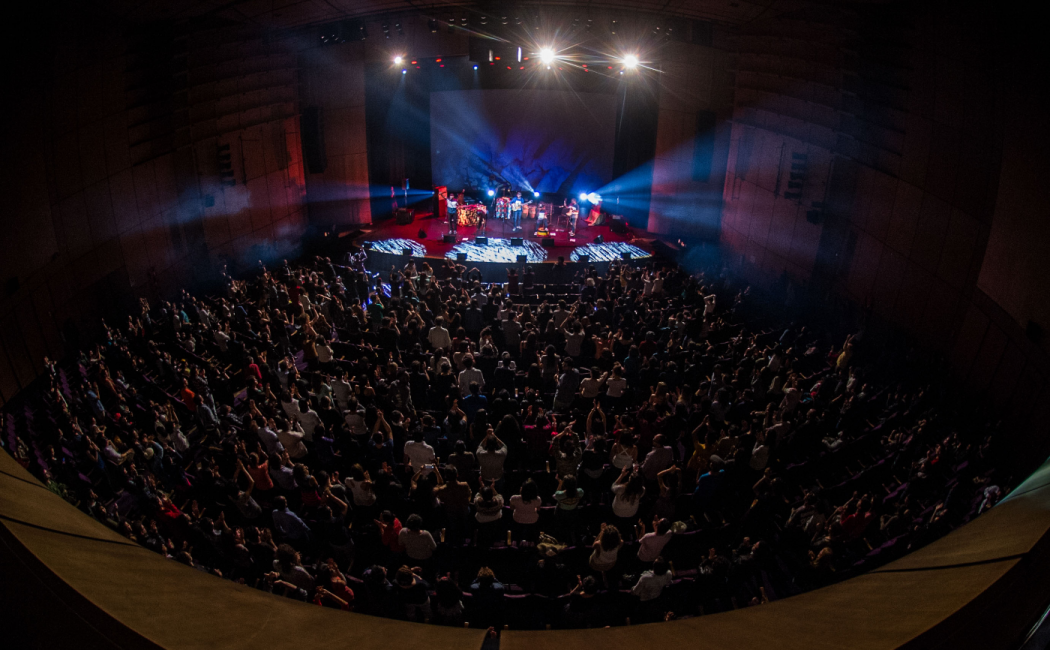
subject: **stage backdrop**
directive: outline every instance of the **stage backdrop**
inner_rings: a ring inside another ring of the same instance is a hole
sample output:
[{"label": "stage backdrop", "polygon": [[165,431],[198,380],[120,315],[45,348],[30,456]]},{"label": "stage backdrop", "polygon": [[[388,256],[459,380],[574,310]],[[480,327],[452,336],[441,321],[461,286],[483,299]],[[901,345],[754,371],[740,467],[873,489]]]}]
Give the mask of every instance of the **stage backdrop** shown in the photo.
[{"label": "stage backdrop", "polygon": [[430,98],[432,171],[434,184],[447,186],[450,191],[495,189],[504,184],[520,190],[575,196],[582,192],[592,192],[608,183],[612,175],[617,104],[615,95],[531,89],[525,90],[467,90],[432,92]]}]

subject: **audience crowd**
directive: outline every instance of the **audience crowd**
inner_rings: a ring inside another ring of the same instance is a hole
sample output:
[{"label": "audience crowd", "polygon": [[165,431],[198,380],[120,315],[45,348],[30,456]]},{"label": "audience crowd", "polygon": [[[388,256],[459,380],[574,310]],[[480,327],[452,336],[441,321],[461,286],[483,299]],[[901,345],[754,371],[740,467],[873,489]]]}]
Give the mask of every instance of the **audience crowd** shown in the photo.
[{"label": "audience crowd", "polygon": [[590,267],[570,284],[537,286],[528,272],[506,284],[482,284],[477,273],[453,264],[393,269],[384,277],[318,258],[299,265],[282,264],[243,281],[226,277],[225,295],[147,304],[68,364],[49,363],[45,383],[4,414],[3,444],[54,491],[147,548],[195,569],[320,606],[430,623],[502,628],[589,627],[686,617],[763,603],[854,575],[935,539],[990,506],[1006,491],[995,471],[993,429],[944,409],[945,393],[921,376],[889,372],[892,350],[867,348],[863,333],[841,338],[782,320],[724,272],[691,275],[679,267],[612,265],[604,275]]}]

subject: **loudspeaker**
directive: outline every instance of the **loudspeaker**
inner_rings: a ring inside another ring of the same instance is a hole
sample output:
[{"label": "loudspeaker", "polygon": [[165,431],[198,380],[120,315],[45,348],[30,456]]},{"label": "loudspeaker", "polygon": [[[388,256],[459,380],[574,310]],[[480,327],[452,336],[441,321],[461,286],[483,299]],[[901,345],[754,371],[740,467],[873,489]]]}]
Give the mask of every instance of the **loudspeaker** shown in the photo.
[{"label": "loudspeaker", "polygon": [[488,238],[485,236],[475,236],[475,244],[480,246],[484,246],[488,244]]},{"label": "loudspeaker", "polygon": [[412,249],[408,247],[404,247],[406,248],[402,248],[402,254],[403,256],[410,257],[412,253]]},{"label": "loudspeaker", "polygon": [[553,248],[555,245],[555,241],[553,237],[543,237],[541,240],[541,246],[545,248]]},{"label": "loudspeaker", "polygon": [[426,232],[424,229],[420,228],[418,232],[418,238],[421,239],[425,239],[426,237]]},{"label": "loudspeaker", "polygon": [[620,234],[627,234],[629,231],[627,224],[621,219],[619,219],[614,216],[610,224],[610,230],[615,233]]},{"label": "loudspeaker", "polygon": [[301,135],[303,154],[308,172],[314,174],[323,173],[326,169],[327,163],[324,139],[323,116],[320,107],[306,107],[301,116]]},{"label": "loudspeaker", "polygon": [[631,258],[631,254],[628,252],[624,252],[622,253],[621,254],[621,259],[625,261],[629,261],[633,258]]},{"label": "loudspeaker", "polygon": [[363,247],[365,251],[371,251],[373,248],[373,242],[368,241],[364,242]]},{"label": "loudspeaker", "polygon": [[414,208],[399,208],[396,213],[395,218],[397,224],[402,225],[411,224],[414,220]]},{"label": "loudspeaker", "polygon": [[602,244],[604,243],[604,239],[602,235],[598,235],[595,239],[593,243],[596,244]]},{"label": "loudspeaker", "polygon": [[516,258],[517,262],[519,265],[523,265],[527,263],[527,255],[518,255]]},{"label": "loudspeaker", "polygon": [[445,233],[443,236],[443,243],[450,244],[455,243],[456,239],[456,235],[453,233]]},{"label": "loudspeaker", "polygon": [[465,253],[457,253],[456,256],[456,261],[459,262],[466,262],[467,260],[467,254]]},{"label": "loudspeaker", "polygon": [[523,246],[523,238],[519,237],[512,237],[511,240],[511,246],[514,247],[518,247]]},{"label": "loudspeaker", "polygon": [[578,256],[578,260],[577,261],[581,263],[588,263],[590,260],[590,256],[587,254],[582,254]]}]

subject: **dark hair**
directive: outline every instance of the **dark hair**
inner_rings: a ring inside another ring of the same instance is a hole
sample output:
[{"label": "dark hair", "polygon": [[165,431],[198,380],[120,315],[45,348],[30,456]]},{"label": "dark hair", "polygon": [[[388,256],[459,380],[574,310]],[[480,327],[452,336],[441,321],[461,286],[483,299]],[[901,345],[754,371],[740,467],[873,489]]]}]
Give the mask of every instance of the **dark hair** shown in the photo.
[{"label": "dark hair", "polygon": [[609,523],[602,531],[600,545],[601,549],[608,551],[612,550],[621,544],[622,539],[618,529],[613,525]]},{"label": "dark hair", "polygon": [[423,524],[423,520],[421,516],[417,514],[412,514],[407,518],[405,526],[410,530],[417,532],[422,528]]},{"label": "dark hair", "polygon": [[524,481],[520,489],[520,496],[524,502],[531,502],[539,498],[539,491],[537,483],[531,478]]},{"label": "dark hair", "polygon": [[562,490],[567,493],[572,493],[573,498],[574,497],[578,496],[578,485],[577,478],[571,475],[564,478],[562,484]]}]

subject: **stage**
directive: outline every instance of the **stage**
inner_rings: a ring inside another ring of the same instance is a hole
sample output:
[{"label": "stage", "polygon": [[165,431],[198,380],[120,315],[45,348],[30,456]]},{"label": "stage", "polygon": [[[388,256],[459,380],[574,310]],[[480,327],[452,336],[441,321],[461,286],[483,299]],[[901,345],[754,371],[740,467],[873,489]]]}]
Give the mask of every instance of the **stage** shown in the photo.
[{"label": "stage", "polygon": [[[403,255],[405,249],[411,249],[411,256],[435,259],[457,259],[457,254],[465,254],[467,263],[489,263],[517,265],[519,255],[525,255],[527,264],[555,263],[561,258],[566,262],[609,262],[615,259],[624,259],[624,253],[632,260],[644,260],[652,257],[654,239],[636,238],[629,228],[625,234],[614,233],[610,226],[586,226],[581,220],[575,236],[571,238],[566,228],[552,229],[549,236],[554,245],[542,246],[543,237],[536,234],[536,220],[522,219],[522,230],[513,233],[509,220],[490,219],[484,230],[474,226],[458,226],[455,243],[445,243],[442,238],[448,231],[448,221],[424,214],[411,223],[402,225],[391,219],[363,228],[364,233],[353,240],[356,245],[369,247],[376,253]],[[475,237],[488,236],[488,241],[485,245],[475,244]],[[522,239],[521,246],[514,246],[512,240],[515,236]]]}]

